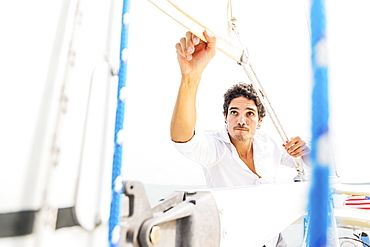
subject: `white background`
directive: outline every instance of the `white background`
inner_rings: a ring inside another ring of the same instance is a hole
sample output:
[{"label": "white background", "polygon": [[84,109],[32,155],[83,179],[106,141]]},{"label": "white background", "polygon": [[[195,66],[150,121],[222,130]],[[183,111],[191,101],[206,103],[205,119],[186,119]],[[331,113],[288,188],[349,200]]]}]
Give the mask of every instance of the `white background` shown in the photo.
[{"label": "white background", "polygon": [[[183,27],[148,2],[138,0],[132,2],[131,9],[129,78],[128,82],[129,96],[127,103],[126,125],[127,135],[123,173],[127,179],[137,179],[151,183],[190,184],[204,182],[201,168],[181,156],[172,146],[169,135],[169,125],[180,79],[174,46],[186,32]],[[251,58],[251,62],[273,105],[285,129],[289,136],[310,136],[311,100],[311,78],[309,33],[307,21],[309,22],[309,9],[303,1],[244,1],[245,5],[235,11],[241,26],[245,24],[245,29],[238,29],[247,45]],[[366,160],[368,148],[370,118],[366,115],[368,83],[370,79],[367,71],[370,65],[369,56],[370,33],[367,31],[370,18],[366,11],[370,5],[367,1],[327,1],[327,34],[328,38],[331,136],[335,163],[342,181],[369,182],[370,166]],[[223,125],[222,112],[222,96],[226,89],[236,82],[248,80],[241,68],[220,51],[205,71],[198,95],[198,125],[199,129],[210,128],[218,128]],[[274,132],[274,127],[266,122],[264,127]]]},{"label": "white background", "polygon": [[[124,178],[139,180],[145,183],[178,184],[204,184],[204,178],[200,167],[186,159],[173,148],[169,134],[170,121],[180,79],[175,50],[175,45],[187,30],[146,0],[131,1],[130,27],[129,31],[128,94],[126,103],[124,159],[122,171]],[[3,170],[1,180],[12,187],[16,180],[7,180],[19,174],[20,166],[10,164],[20,164],[27,160],[35,127],[35,121],[46,78],[60,4],[41,1],[25,2],[20,9],[18,2],[8,2],[0,8],[2,38],[0,48],[1,79],[0,84],[1,116],[0,141],[1,163]],[[311,94],[310,49],[307,13],[309,9],[304,1],[261,1],[243,1],[245,5],[234,10],[241,27],[239,31],[248,48],[253,66],[289,136],[310,136]],[[367,160],[370,119],[367,115],[370,56],[370,36],[369,29],[370,17],[367,12],[370,4],[366,0],[349,1],[327,1],[327,26],[329,65],[330,103],[330,128],[335,161],[340,175],[344,180],[369,182],[370,168]],[[223,126],[222,109],[223,92],[233,84],[240,81],[248,81],[241,67],[219,51],[204,73],[198,96],[198,119],[197,126],[200,130],[208,128],[219,128]],[[96,36],[104,39],[107,33],[99,33],[98,26],[103,24],[96,18]],[[263,127],[273,133],[275,128],[266,120]],[[81,131],[72,127],[70,133]],[[88,39],[83,45],[89,45]]]},{"label": "white background", "polygon": [[[62,41],[62,54],[55,80],[57,86],[50,96],[50,105],[42,103],[48,71],[55,61],[50,60],[61,6],[68,0],[53,1],[36,0],[32,1],[4,1],[0,3],[0,188],[1,213],[35,209],[52,204],[56,207],[76,206],[80,222],[87,228],[94,227],[97,212],[105,223],[109,215],[114,116],[116,95],[114,86],[118,78],[112,78],[109,113],[112,117],[108,133],[102,131],[104,116],[104,101],[107,66],[102,63],[106,45],[109,5],[107,1],[91,0],[70,1],[72,7],[80,3],[81,17],[81,26],[76,29],[76,37],[71,39],[73,22],[75,13],[73,7],[68,14],[66,35]],[[176,59],[175,45],[185,33],[185,29],[146,0],[131,0],[126,110],[125,115],[122,175],[127,180],[139,180],[145,184],[186,185],[204,185],[203,172],[199,165],[189,161],[175,150],[170,140],[169,129],[172,112],[180,81],[180,75]],[[240,26],[239,31],[249,50],[251,62],[273,105],[288,135],[310,136],[311,114],[311,81],[309,32],[306,14],[309,10],[304,1],[290,0],[268,0],[250,1],[243,0],[244,5],[233,10]],[[367,0],[329,0],[327,4],[330,104],[330,129],[335,163],[343,181],[360,182],[370,182],[370,167],[367,159],[370,119],[367,115],[369,82],[370,52],[369,14],[370,4]],[[209,128],[221,128],[224,123],[222,115],[222,97],[226,89],[240,81],[248,81],[241,67],[219,51],[204,73],[198,96],[198,131]],[[58,141],[61,150],[54,176],[48,173],[53,161],[50,157],[51,145],[55,131],[56,114],[61,90],[57,88],[65,78],[68,83],[68,110],[60,127]],[[89,129],[84,126],[88,91],[91,80],[97,85],[93,91],[94,101],[89,113]],[[75,65],[65,74],[65,63],[70,40],[74,40],[73,47],[76,52]],[[52,109],[44,126],[39,123],[40,109]],[[265,130],[276,134],[273,125],[266,118],[262,126]],[[113,27],[114,43],[119,43],[120,29]],[[86,241],[83,233],[76,237],[62,239],[78,243],[77,238]],[[115,12],[121,13],[121,1],[116,3]],[[205,11],[212,10],[213,5],[200,7]],[[64,246],[64,241],[52,241]],[[113,53],[120,54],[117,46]],[[83,149],[81,139],[86,141]],[[86,139],[82,134],[87,129]],[[44,140],[39,138],[45,133]],[[192,8],[199,8],[193,3]],[[106,242],[104,235],[101,241]]]}]

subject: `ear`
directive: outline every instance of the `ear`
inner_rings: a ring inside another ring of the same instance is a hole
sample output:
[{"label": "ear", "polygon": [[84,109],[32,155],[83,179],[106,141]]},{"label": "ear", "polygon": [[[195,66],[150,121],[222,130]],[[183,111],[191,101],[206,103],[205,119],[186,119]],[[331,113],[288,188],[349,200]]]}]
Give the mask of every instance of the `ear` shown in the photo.
[{"label": "ear", "polygon": [[260,118],[258,122],[258,124],[261,124],[263,119],[264,118]]},{"label": "ear", "polygon": [[227,116],[225,113],[223,114],[224,116],[225,123],[227,123]]}]

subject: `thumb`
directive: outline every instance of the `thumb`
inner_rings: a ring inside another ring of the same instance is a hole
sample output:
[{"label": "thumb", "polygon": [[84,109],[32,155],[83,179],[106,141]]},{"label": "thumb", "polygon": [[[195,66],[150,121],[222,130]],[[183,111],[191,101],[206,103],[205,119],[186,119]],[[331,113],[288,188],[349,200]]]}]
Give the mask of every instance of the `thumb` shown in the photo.
[{"label": "thumb", "polygon": [[215,50],[216,48],[216,38],[214,34],[207,29],[203,32],[203,33],[207,41],[207,47],[212,50]]}]

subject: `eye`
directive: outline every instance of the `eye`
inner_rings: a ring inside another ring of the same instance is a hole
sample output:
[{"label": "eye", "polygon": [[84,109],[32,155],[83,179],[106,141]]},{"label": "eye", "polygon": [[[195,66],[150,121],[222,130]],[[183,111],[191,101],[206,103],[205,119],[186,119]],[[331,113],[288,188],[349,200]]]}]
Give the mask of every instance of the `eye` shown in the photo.
[{"label": "eye", "polygon": [[246,113],[248,117],[249,116],[254,116],[255,114],[255,113],[251,111]]},{"label": "eye", "polygon": [[229,114],[233,115],[237,115],[239,113],[237,111],[233,110],[229,112],[231,113]]}]

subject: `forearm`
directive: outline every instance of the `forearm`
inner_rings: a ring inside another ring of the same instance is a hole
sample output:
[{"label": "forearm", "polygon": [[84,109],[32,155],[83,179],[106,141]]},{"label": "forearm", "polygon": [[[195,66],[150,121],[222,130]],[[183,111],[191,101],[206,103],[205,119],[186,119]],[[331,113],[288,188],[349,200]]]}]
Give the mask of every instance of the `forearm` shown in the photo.
[{"label": "forearm", "polygon": [[171,137],[174,142],[186,142],[193,138],[196,122],[196,98],[198,87],[203,71],[211,59],[214,57],[216,48],[216,38],[210,32],[204,31],[203,34],[207,41],[206,43],[194,35],[190,32],[186,32],[186,37],[181,38],[179,43],[176,44],[176,48],[177,56],[181,71],[182,77],[177,99],[173,113],[171,124]]},{"label": "forearm", "polygon": [[200,80],[201,76],[199,73],[194,75],[183,75],[182,77],[177,99],[174,109],[172,117],[171,126],[171,139],[175,142],[187,142],[193,137],[195,129],[196,121],[196,98],[198,87]]}]

